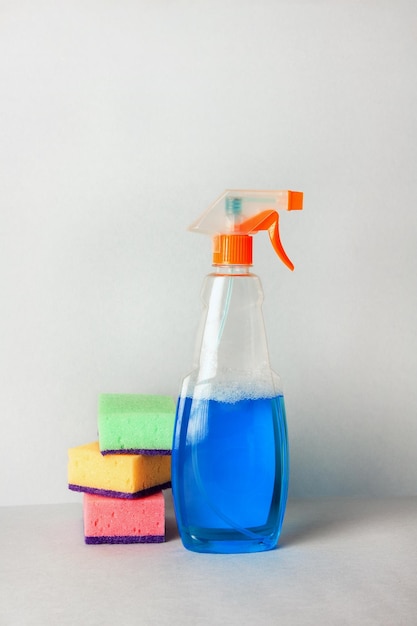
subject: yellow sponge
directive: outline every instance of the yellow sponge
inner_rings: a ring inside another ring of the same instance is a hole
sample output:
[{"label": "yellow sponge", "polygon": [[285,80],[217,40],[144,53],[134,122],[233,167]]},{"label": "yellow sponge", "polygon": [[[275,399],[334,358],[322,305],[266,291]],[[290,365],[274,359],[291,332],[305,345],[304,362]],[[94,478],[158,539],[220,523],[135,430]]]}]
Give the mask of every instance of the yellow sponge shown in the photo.
[{"label": "yellow sponge", "polygon": [[116,455],[112,454],[103,456],[100,451],[98,441],[68,449],[68,486],[71,490],[123,498],[133,498],[143,496],[171,486],[171,456],[147,455]]}]

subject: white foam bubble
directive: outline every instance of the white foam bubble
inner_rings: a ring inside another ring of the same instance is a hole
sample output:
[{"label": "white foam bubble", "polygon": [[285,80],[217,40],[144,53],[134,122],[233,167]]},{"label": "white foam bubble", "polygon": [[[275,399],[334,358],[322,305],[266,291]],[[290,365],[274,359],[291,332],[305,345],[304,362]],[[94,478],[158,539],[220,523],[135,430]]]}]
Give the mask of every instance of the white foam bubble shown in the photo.
[{"label": "white foam bubble", "polygon": [[280,387],[278,378],[274,373],[268,372],[261,375],[253,373],[252,375],[239,376],[228,374],[213,379],[203,380],[196,380],[195,385],[189,384],[186,395],[191,396],[196,399],[207,400],[214,400],[227,403],[235,403],[242,400],[253,400],[265,398],[273,398],[282,393]]}]

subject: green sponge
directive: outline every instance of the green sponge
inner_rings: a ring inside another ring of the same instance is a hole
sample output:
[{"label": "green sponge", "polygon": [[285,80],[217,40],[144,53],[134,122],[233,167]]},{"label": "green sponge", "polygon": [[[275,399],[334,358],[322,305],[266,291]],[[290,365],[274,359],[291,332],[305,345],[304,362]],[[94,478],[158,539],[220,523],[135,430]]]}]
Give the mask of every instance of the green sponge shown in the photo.
[{"label": "green sponge", "polygon": [[121,394],[100,394],[99,399],[98,424],[100,450],[102,454],[153,454],[158,455],[171,454],[175,412],[175,404],[172,397],[155,395]]}]

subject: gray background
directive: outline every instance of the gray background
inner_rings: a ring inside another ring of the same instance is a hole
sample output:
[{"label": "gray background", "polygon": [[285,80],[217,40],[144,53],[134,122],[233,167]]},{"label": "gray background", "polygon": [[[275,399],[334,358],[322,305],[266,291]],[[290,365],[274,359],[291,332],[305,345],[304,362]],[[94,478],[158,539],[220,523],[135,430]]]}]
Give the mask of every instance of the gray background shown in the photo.
[{"label": "gray background", "polygon": [[384,496],[417,494],[417,351],[416,320],[417,10],[414,1],[196,1],[0,0],[0,413],[0,495],[2,505],[79,501],[66,487],[67,448],[96,439],[97,398],[100,392],[177,394],[182,376],[189,370],[200,309],[199,292],[204,275],[210,270],[210,241],[185,229],[226,188],[291,188],[305,191],[305,211],[281,216],[281,239],[296,268],[292,274],[277,260],[265,234],[255,237],[255,272],[261,276],[265,293],[264,311],[272,364],[282,377],[286,398],[291,450],[291,496],[362,495]]}]

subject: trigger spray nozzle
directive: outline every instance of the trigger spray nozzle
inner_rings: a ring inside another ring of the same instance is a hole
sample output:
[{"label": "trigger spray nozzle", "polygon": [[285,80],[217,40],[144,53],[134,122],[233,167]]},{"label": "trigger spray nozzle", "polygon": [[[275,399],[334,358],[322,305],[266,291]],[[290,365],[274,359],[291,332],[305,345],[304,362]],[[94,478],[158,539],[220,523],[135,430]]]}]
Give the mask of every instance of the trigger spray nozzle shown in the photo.
[{"label": "trigger spray nozzle", "polygon": [[301,210],[303,206],[303,192],[284,191],[227,190],[215,201],[199,219],[190,226],[189,230],[211,235],[213,239],[213,265],[252,265],[252,236],[261,230],[267,230],[274,249],[278,256],[289,269],[293,270],[294,266],[288,257],[281,243],[279,231],[279,210]]}]

